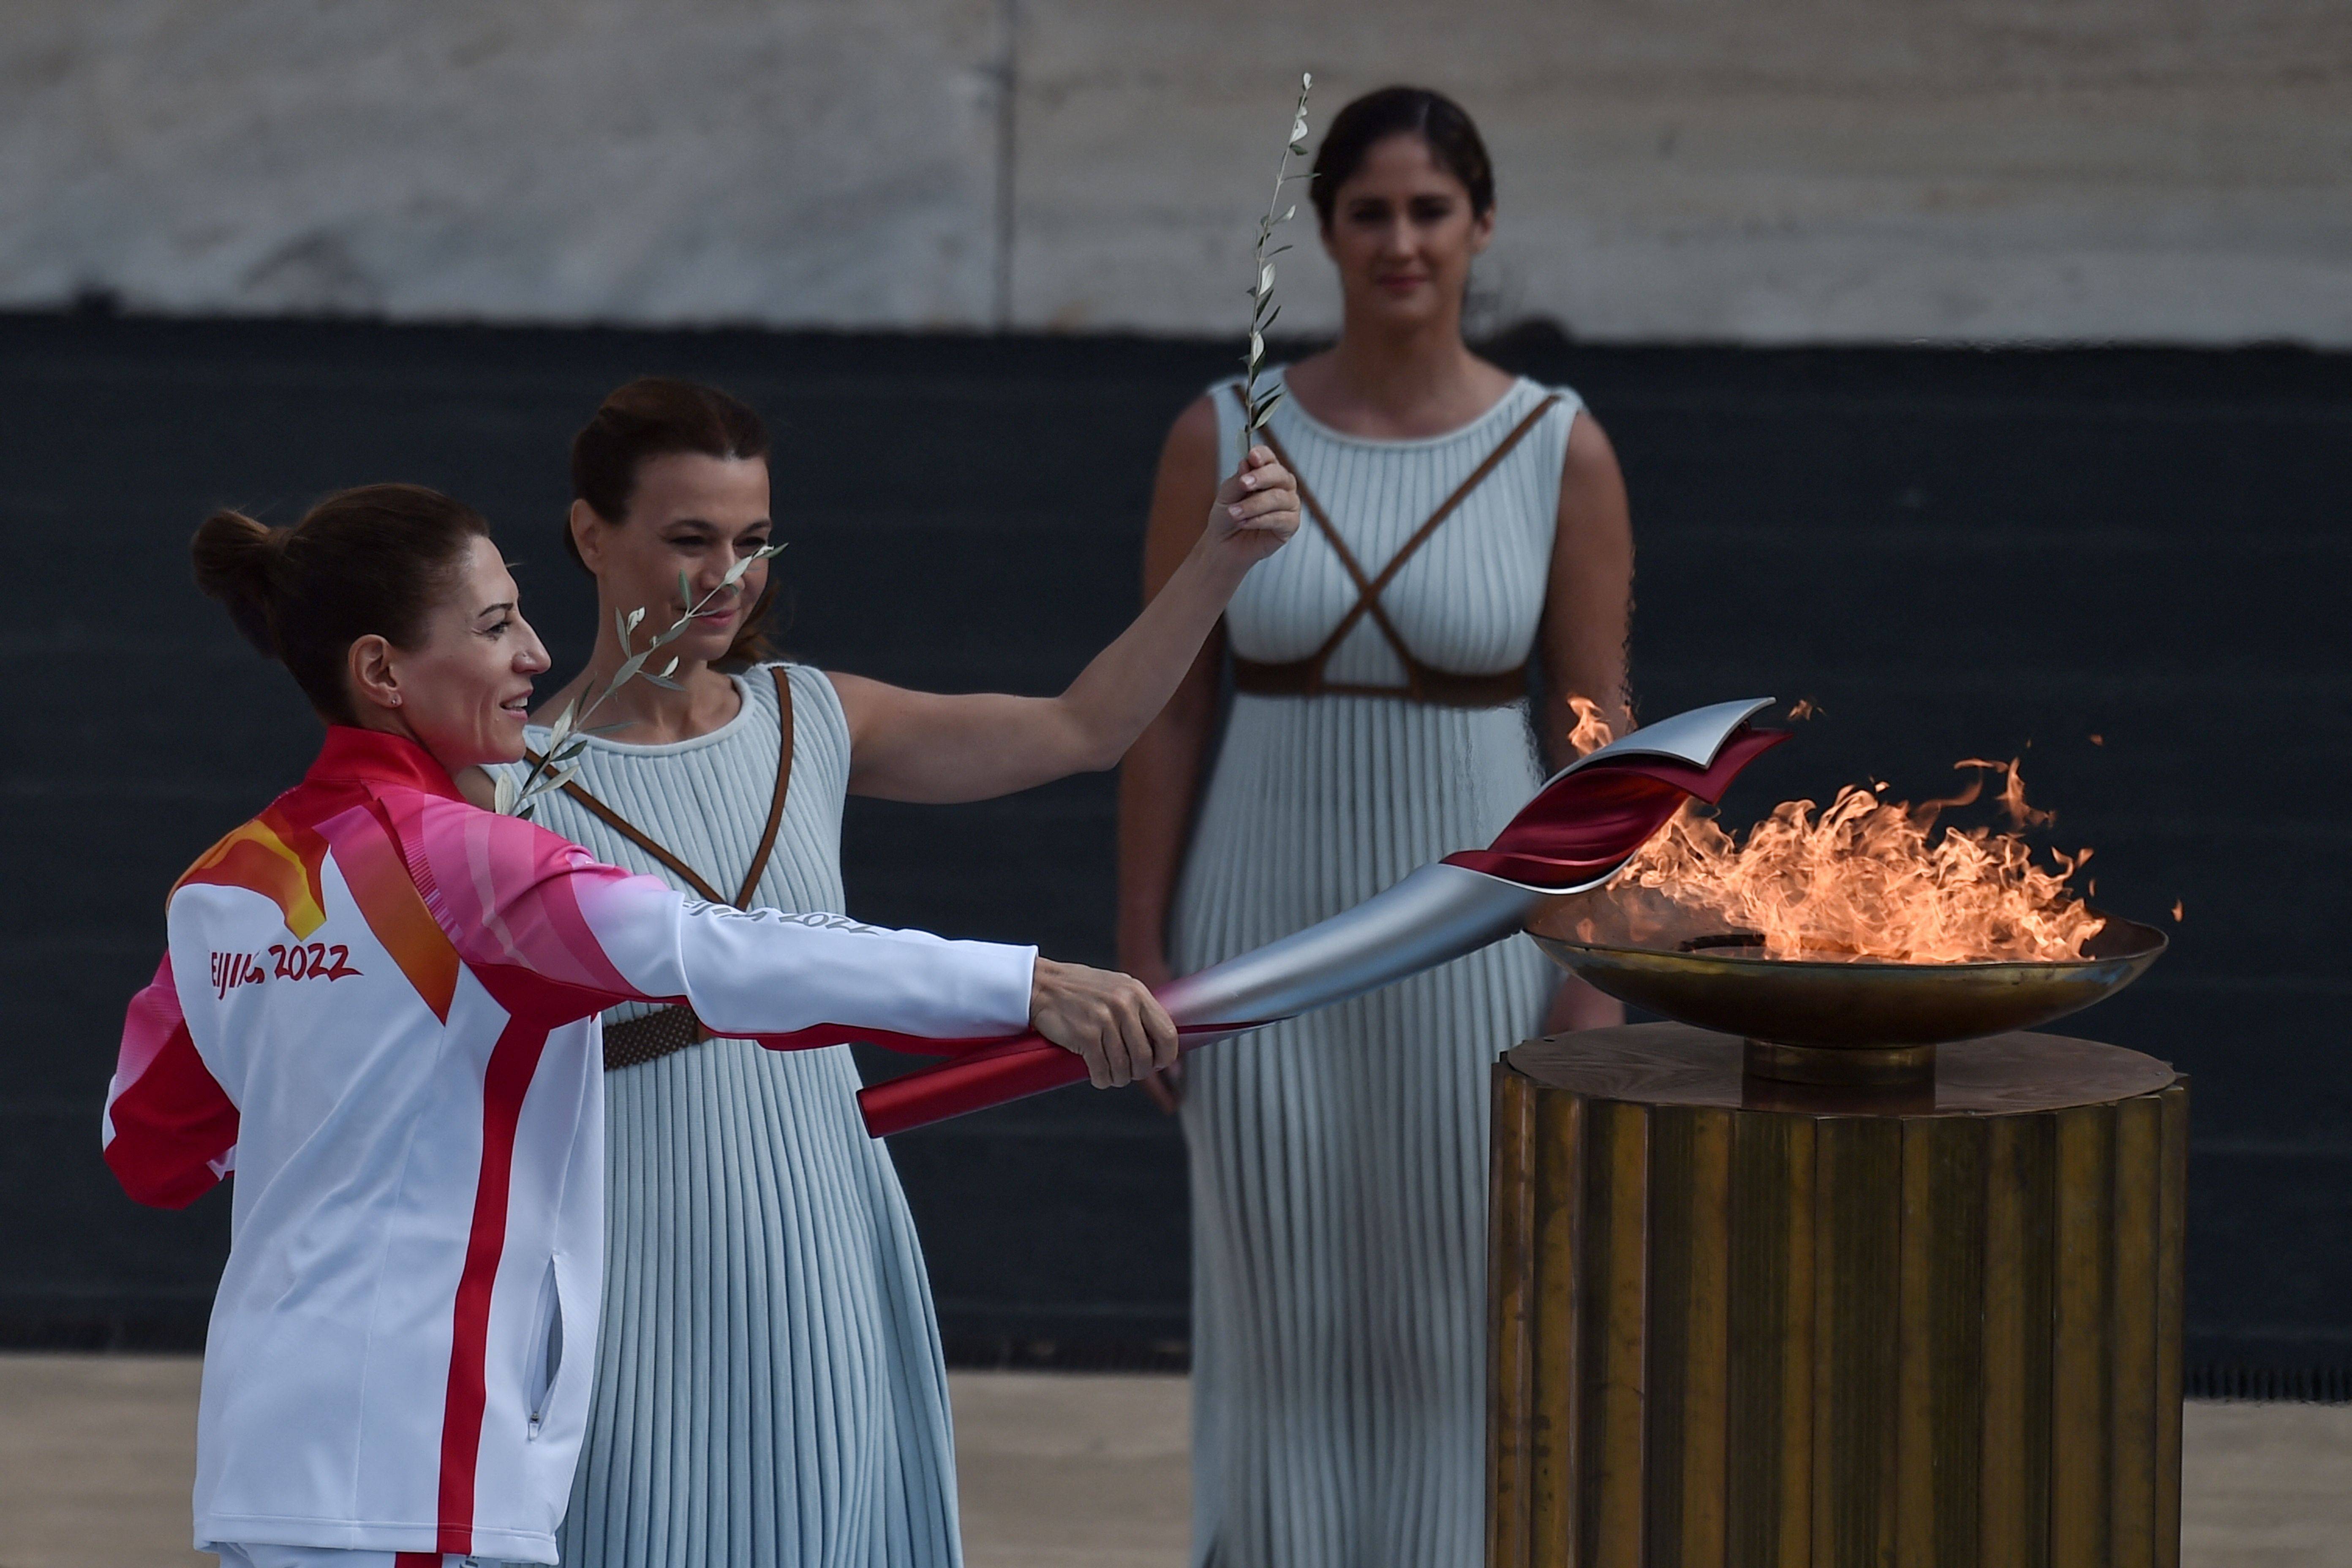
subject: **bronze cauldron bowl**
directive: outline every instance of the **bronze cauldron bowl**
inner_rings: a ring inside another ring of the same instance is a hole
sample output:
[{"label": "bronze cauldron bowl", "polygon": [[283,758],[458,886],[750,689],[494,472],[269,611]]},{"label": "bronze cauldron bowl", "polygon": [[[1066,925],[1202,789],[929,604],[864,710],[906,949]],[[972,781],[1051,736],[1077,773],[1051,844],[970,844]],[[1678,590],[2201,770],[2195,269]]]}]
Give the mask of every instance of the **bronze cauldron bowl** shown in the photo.
[{"label": "bronze cauldron bowl", "polygon": [[2110,916],[2078,960],[1916,963],[1767,958],[1758,937],[1698,923],[1706,918],[1656,900],[1602,891],[1559,900],[1538,913],[1527,928],[1554,962],[1612,996],[1672,1020],[1745,1038],[1749,1074],[1792,1082],[1863,1085],[1914,1083],[1932,1075],[1937,1045],[2034,1027],[2095,1004],[2137,978],[2164,952],[2168,939],[2155,927]]}]

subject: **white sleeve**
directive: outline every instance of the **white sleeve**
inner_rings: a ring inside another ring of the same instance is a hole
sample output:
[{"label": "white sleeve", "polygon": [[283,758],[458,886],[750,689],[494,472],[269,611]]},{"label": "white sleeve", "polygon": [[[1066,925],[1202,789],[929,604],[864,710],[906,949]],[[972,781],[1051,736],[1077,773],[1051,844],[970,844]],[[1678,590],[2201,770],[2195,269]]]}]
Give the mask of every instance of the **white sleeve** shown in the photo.
[{"label": "white sleeve", "polygon": [[584,849],[529,824],[450,801],[424,800],[401,835],[414,877],[437,922],[467,962],[523,969],[571,994],[687,1003],[710,1028],[733,1036],[784,1036],[826,1025],[929,1038],[971,1038],[1019,1034],[1027,1027],[1036,952],[1031,947],[946,940],[930,934],[864,926],[836,915],[741,911],[689,899],[656,879],[598,863]]},{"label": "white sleeve", "polygon": [[683,997],[706,1026],[725,1036],[783,1035],[829,1024],[938,1039],[1018,1034],[1028,1026],[1036,948],[945,939],[925,932],[871,927],[835,914],[789,914],[771,910],[743,911],[688,898],[651,879],[632,879],[625,884],[607,884],[592,905],[591,919],[605,955],[640,994]]}]

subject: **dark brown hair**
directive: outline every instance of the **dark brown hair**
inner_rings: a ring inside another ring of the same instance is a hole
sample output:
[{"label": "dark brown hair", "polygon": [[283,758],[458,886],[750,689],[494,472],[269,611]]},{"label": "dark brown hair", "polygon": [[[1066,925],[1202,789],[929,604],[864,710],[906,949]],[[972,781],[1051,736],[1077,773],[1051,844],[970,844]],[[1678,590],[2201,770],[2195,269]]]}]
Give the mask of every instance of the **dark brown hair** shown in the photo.
[{"label": "dark brown hair", "polygon": [[349,647],[362,637],[377,634],[398,647],[416,647],[433,604],[451,587],[471,540],[489,533],[484,518],[461,503],[423,486],[382,484],[343,490],[319,502],[292,528],[271,528],[232,510],[206,517],[191,543],[195,580],[202,592],[224,604],[239,632],[257,649],[285,665],[318,712],[331,723],[357,721],[345,682]]},{"label": "dark brown hair", "polygon": [[[644,461],[671,453],[691,453],[726,459],[767,458],[770,437],[757,414],[745,404],[717,388],[668,377],[642,377],[612,392],[572,441],[570,456],[573,494],[608,525],[625,522]],[[778,593],[773,573],[746,617],[723,658],[750,665],[776,657],[764,637],[764,622]],[[564,547],[579,561],[578,549],[568,524],[563,531]]]},{"label": "dark brown hair", "polygon": [[1468,191],[1473,216],[1483,216],[1494,207],[1495,176],[1486,146],[1471,117],[1454,101],[1435,90],[1392,85],[1359,97],[1343,107],[1333,119],[1316,153],[1309,193],[1322,226],[1329,228],[1339,189],[1360,170],[1373,146],[1393,135],[1412,134],[1425,142],[1436,165],[1460,181]]}]

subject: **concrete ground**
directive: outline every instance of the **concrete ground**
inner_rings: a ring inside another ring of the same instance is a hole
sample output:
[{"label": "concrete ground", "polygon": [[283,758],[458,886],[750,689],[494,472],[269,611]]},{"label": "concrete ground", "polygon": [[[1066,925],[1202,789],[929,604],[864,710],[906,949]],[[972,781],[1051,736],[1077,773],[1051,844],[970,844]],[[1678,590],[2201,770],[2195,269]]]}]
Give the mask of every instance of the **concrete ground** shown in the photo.
[{"label": "concrete ground", "polygon": [[[1176,1377],[959,1373],[953,1378],[969,1565],[980,1568],[1183,1568],[1188,1526],[1185,1382]],[[197,1363],[179,1357],[0,1355],[0,1568],[206,1568],[213,1561],[185,1549]],[[2185,1438],[2185,1568],[2352,1568],[2352,1406],[2194,1405],[2189,1408]]]}]

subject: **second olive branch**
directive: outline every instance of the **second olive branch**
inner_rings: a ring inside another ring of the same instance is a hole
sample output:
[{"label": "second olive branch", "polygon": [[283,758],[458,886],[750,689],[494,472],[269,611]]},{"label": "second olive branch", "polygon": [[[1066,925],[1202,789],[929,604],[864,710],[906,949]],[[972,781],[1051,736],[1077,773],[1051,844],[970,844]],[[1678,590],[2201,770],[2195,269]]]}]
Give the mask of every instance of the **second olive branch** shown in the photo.
[{"label": "second olive branch", "polygon": [[[697,599],[683,571],[678,575],[679,602],[687,606],[684,613],[640,650],[628,654],[601,688],[593,683],[564,705],[551,724],[547,749],[517,784],[509,774],[499,775],[497,810],[528,820],[532,815],[539,796],[563,788],[578,775],[588,738],[629,727],[627,722],[591,727],[586,722],[620,687],[637,678],[670,690],[681,689],[671,678],[681,661],[674,655],[658,672],[645,668],[652,655],[678,638],[719,597],[735,587],[752,564],[781,554],[783,544],[763,546],[736,561],[717,586]],[[614,612],[621,648],[626,650],[647,611],[642,606],[629,612]]]},{"label": "second olive branch", "polygon": [[1290,182],[1311,179],[1311,172],[1292,174],[1288,166],[1292,157],[1306,157],[1307,106],[1312,80],[1311,73],[1302,73],[1300,90],[1265,216],[1261,218],[1254,248],[1254,280],[1249,291],[1253,305],[1242,392],[1245,413],[1240,435],[1240,459],[1244,462],[1269,415],[1284,395],[1279,386],[1259,393],[1258,380],[1265,358],[1265,334],[1272,326],[1281,308],[1274,302],[1275,258],[1292,247],[1288,245],[1270,246],[1276,230],[1297,214],[1296,203],[1283,207],[1284,189]]}]

